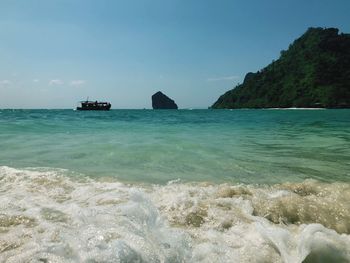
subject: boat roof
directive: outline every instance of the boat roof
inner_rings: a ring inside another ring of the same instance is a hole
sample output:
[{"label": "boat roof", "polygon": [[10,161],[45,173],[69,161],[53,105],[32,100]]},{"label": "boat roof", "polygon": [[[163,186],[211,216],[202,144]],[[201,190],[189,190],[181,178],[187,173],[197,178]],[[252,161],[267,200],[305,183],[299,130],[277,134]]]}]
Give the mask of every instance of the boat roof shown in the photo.
[{"label": "boat roof", "polygon": [[100,103],[104,104],[102,103],[110,103],[108,102],[93,101],[90,101],[84,100],[86,101],[80,101],[80,103],[97,103],[95,102]]}]

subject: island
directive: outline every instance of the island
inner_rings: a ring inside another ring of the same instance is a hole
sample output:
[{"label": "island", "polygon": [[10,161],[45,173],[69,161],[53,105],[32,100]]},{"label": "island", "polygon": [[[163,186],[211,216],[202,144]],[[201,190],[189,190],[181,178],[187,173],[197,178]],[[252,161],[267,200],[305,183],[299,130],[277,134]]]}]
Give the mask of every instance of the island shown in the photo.
[{"label": "island", "polygon": [[210,107],[215,109],[230,108],[230,109],[241,108],[350,108],[350,34],[339,33],[339,30],[335,28],[309,28],[302,36],[294,41],[286,51],[281,51],[279,59],[273,62],[261,70],[255,73],[249,72],[245,77],[243,82],[224,94]]},{"label": "island", "polygon": [[152,105],[153,109],[178,109],[178,107],[176,103],[171,99],[160,91],[158,91],[158,92],[152,95]]}]

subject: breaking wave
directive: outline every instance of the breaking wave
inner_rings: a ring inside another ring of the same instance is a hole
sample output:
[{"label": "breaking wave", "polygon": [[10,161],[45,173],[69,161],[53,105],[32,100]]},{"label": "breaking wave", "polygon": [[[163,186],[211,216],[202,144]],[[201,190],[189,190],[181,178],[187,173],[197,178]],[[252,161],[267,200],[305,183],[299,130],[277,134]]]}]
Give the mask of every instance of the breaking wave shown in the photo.
[{"label": "breaking wave", "polygon": [[7,262],[263,262],[350,262],[350,183],[324,183],[309,179],[300,183],[287,183],[275,185],[242,185],[170,182],[166,185],[138,184],[130,184],[119,182],[113,178],[95,179],[73,173],[66,170],[40,168],[34,169],[18,169],[2,166],[0,170],[0,262]]}]

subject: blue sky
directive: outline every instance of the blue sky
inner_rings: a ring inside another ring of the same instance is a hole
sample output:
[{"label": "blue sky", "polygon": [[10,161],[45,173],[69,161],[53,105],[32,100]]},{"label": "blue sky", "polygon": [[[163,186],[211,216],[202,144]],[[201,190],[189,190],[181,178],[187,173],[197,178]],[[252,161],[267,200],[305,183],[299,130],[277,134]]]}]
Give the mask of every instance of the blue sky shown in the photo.
[{"label": "blue sky", "polygon": [[160,90],[174,99],[181,108],[207,108],[223,93],[242,81],[248,71],[257,71],[278,57],[281,50],[286,49],[291,42],[305,32],[308,27],[338,27],[341,32],[350,33],[350,0],[230,0],[202,1],[180,0],[137,0],[133,1],[103,0],[0,0],[0,108],[72,108],[76,106],[76,102],[86,98],[111,101],[113,108],[151,108],[151,94]]}]

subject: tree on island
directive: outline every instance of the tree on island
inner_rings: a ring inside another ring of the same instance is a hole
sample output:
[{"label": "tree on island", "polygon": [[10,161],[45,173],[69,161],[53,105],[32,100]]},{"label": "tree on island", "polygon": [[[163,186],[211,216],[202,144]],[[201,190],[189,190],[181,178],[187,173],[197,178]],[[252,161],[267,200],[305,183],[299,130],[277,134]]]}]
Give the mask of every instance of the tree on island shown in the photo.
[{"label": "tree on island", "polygon": [[295,107],[316,108],[320,107],[331,108],[350,108],[350,34],[339,34],[339,30],[335,28],[309,28],[304,34],[290,45],[287,51],[282,50],[280,58],[261,70],[255,73],[248,73],[245,77],[244,82],[221,96],[211,107],[216,109],[225,108],[284,108]]}]

